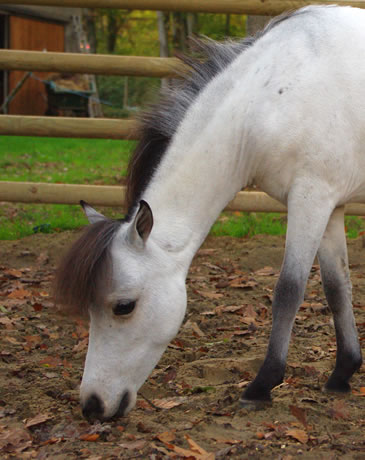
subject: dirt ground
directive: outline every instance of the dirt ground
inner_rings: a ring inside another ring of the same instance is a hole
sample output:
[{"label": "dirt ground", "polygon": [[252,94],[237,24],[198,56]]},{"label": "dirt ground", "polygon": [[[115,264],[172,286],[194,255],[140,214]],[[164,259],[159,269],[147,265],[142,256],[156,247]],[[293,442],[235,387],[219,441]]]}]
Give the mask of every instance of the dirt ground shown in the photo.
[{"label": "dirt ground", "polygon": [[[283,253],[284,238],[261,236],[249,239],[209,238],[195,258],[188,277],[189,306],[183,327],[140,392],[136,408],[126,417],[106,423],[89,424],[82,417],[78,400],[78,391],[87,345],[87,322],[60,315],[48,295],[57,259],[74,237],[75,232],[49,235],[40,234],[18,241],[0,242],[0,321],[1,337],[0,360],[0,457],[22,459],[96,459],[132,458],[151,459],[178,458],[193,459],[236,458],[315,459],[365,459],[365,382],[364,367],[352,378],[352,394],[342,396],[323,393],[321,389],[334,366],[336,346],[332,321],[322,292],[318,265],[312,269],[305,300],[298,314],[291,343],[285,382],[273,391],[273,406],[253,413],[239,408],[238,401],[241,391],[254,376],[263,359],[271,325],[271,300]],[[354,308],[362,345],[365,338],[365,251],[362,240],[350,240],[349,247],[354,296]]]}]

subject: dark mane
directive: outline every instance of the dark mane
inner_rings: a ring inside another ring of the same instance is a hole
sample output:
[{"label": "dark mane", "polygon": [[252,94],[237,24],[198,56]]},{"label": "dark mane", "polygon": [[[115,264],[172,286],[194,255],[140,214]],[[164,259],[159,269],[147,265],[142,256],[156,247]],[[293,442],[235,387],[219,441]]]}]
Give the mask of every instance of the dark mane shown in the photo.
[{"label": "dark mane", "polygon": [[194,38],[192,42],[192,50],[197,57],[193,57],[182,55],[177,56],[193,70],[181,75],[181,79],[172,81],[170,86],[160,92],[159,102],[152,105],[138,117],[140,139],[129,163],[127,178],[126,204],[130,214],[132,213],[163,157],[171,140],[187,111],[198,95],[211,80],[228,66],[237,56],[243,52],[269,31],[289,18],[307,12],[306,8],[298,11],[285,13],[275,18],[261,31],[255,37],[249,37],[235,42],[230,40],[221,43],[208,39],[203,40]]},{"label": "dark mane", "polygon": [[127,208],[131,210],[136,206],[143,192],[149,183],[165,152],[172,138],[190,106],[208,82],[227,66],[242,51],[251,45],[253,39],[249,38],[238,42],[228,41],[224,43],[218,43],[208,39],[204,40],[192,39],[194,53],[200,57],[196,58],[183,55],[178,56],[181,61],[191,67],[192,71],[186,74],[182,74],[180,79],[173,80],[169,86],[160,92],[159,102],[152,105],[138,117],[140,139],[129,163],[127,178]]},{"label": "dark mane", "polygon": [[55,279],[53,296],[56,303],[63,305],[77,313],[85,312],[92,303],[98,304],[103,299],[103,295],[108,284],[111,278],[111,265],[109,261],[109,249],[116,232],[120,227],[123,221],[105,219],[92,224],[86,227],[81,237],[77,239],[64,258],[58,268]]}]

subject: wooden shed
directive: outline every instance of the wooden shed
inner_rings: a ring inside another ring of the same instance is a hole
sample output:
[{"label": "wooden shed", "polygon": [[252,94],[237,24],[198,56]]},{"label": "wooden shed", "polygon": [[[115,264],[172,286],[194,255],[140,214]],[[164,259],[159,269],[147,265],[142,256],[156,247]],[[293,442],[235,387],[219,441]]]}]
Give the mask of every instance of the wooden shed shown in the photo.
[{"label": "wooden shed", "polygon": [[[81,23],[81,9],[77,8],[41,7],[5,4],[0,6],[0,48],[19,50],[50,51],[62,51],[77,52],[80,46],[78,29]],[[7,110],[8,114],[44,115],[47,108],[47,98],[44,85],[39,79],[46,79],[48,74],[43,72],[35,72],[33,77],[28,78],[15,97],[9,104]],[[0,71],[0,106],[24,75],[24,71]]]}]

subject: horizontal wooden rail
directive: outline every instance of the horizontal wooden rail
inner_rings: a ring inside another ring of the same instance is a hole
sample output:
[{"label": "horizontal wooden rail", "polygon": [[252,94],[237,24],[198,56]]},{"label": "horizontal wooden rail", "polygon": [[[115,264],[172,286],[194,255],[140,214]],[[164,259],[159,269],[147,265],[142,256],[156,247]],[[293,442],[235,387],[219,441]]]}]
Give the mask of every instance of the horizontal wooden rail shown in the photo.
[{"label": "horizontal wooden rail", "polygon": [[[263,192],[239,192],[234,199],[230,202],[226,208],[227,211],[257,212],[270,212],[287,213],[287,207],[269,196]],[[345,206],[345,215],[361,216],[365,216],[365,204],[359,203],[350,203]]]},{"label": "horizontal wooden rail", "polygon": [[125,187],[117,186],[105,186],[89,185],[67,184],[35,183],[29,182],[12,182],[0,181],[0,201],[10,202],[29,203],[60,204],[79,204],[80,200],[84,200],[96,206],[118,206],[122,208],[125,201]]},{"label": "horizontal wooden rail", "polygon": [[[114,206],[124,209],[126,186],[105,186],[89,185],[67,184],[59,184],[24,182],[5,182],[0,181],[0,202],[42,203],[47,204],[79,204],[80,200],[84,200],[94,206]],[[271,212],[286,213],[286,207],[263,192],[239,192],[226,208],[227,211],[257,212]],[[351,215],[365,215],[365,204],[354,203],[346,206],[346,214]]]},{"label": "horizontal wooden rail", "polygon": [[8,50],[0,50],[0,69],[13,70],[57,72],[64,72],[94,74],[129,76],[170,77],[175,77],[181,74],[189,68],[183,64],[176,58],[145,57],[141,56],[123,56],[92,54],[66,53],[54,52],[29,51]]},{"label": "horizontal wooden rail", "polygon": [[138,125],[136,121],[132,120],[96,118],[55,117],[28,116],[14,115],[0,115],[0,135],[29,136],[54,137],[87,138],[121,139],[132,140],[138,139],[137,129]]},{"label": "horizontal wooden rail", "polygon": [[365,0],[359,0],[355,1],[351,0],[321,0],[317,1],[309,0],[10,0],[0,0],[0,4],[13,4],[74,7],[91,8],[118,8],[132,10],[154,10],[175,11],[240,14],[267,15],[277,15],[284,11],[293,9],[312,4],[330,4],[347,5],[365,8]]}]

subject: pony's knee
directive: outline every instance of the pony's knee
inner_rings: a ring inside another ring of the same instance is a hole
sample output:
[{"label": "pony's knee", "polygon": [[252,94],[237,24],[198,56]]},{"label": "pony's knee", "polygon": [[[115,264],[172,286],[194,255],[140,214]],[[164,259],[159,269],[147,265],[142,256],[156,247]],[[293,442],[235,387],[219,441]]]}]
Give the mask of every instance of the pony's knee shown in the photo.
[{"label": "pony's knee", "polygon": [[287,273],[283,272],[280,276],[275,288],[274,295],[273,308],[287,309],[296,311],[297,308],[303,300],[305,287],[305,283],[300,277],[295,275],[295,273]]},{"label": "pony's knee", "polygon": [[352,291],[352,286],[348,271],[344,267],[344,271],[330,272],[322,271],[322,279],[324,292],[329,305],[331,309],[334,313],[341,311],[347,304],[351,305]]},{"label": "pony's knee", "polygon": [[319,255],[319,261],[321,268],[321,274],[324,292],[326,296],[329,305],[332,311],[336,311],[343,308],[342,305],[351,302],[352,292],[352,286],[350,276],[350,272],[348,266],[347,259],[343,257],[324,257],[320,250]]}]

